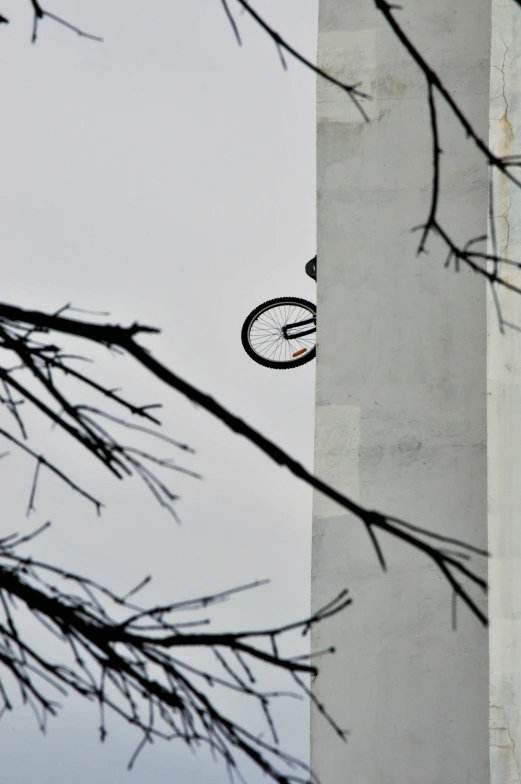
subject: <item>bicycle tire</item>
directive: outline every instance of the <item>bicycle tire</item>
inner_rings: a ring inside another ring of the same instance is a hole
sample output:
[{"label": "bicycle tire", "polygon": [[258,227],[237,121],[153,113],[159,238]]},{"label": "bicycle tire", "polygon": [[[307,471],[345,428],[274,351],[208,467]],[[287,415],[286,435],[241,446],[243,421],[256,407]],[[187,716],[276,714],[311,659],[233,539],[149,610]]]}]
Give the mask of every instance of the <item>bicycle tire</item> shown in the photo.
[{"label": "bicycle tire", "polygon": [[307,300],[293,297],[279,297],[262,303],[249,314],[242,327],[241,334],[242,345],[249,357],[262,366],[272,369],[288,369],[304,365],[316,357],[316,324],[314,333],[300,338],[284,338],[282,331],[283,324],[293,323],[292,319],[298,321],[316,317],[316,306]]}]

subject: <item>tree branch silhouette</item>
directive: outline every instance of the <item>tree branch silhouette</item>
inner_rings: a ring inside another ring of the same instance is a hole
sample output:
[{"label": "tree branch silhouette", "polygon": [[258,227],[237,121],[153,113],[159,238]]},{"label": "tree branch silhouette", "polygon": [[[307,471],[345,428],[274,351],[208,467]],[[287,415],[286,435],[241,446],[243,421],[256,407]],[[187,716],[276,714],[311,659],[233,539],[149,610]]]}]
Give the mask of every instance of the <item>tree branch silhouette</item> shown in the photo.
[{"label": "tree branch silhouette", "polygon": [[[267,666],[287,675],[299,694],[315,699],[300,676],[316,672],[314,666],[299,657],[281,657],[278,644],[290,631],[302,631],[347,607],[351,601],[344,592],[319,613],[299,623],[272,629],[209,634],[188,631],[193,625],[206,624],[207,620],[184,623],[174,620],[179,609],[200,610],[232,596],[235,590],[165,607],[142,608],[129,600],[145,582],[122,597],[85,578],[17,554],[32,537],[11,536],[0,541],[0,663],[16,682],[23,700],[33,707],[42,728],[58,706],[48,693],[75,692],[99,704],[101,738],[106,737],[105,710],[111,709],[141,731],[142,739],[130,763],[152,738],[178,738],[190,745],[205,745],[223,759],[233,775],[237,770],[237,754],[244,755],[274,781],[288,783],[314,780],[305,766],[280,750],[270,703],[283,692],[262,692],[252,668]],[[35,470],[29,496],[28,513],[34,510],[38,484],[44,467],[100,510],[103,503],[62,469],[27,444],[29,437],[24,411],[34,410],[82,447],[117,479],[139,476],[156,500],[174,516],[176,495],[162,472],[181,471],[196,476],[194,472],[156,454],[155,444],[162,443],[185,452],[193,451],[160,431],[156,404],[140,405],[75,366],[76,357],[50,339],[50,335],[82,339],[127,354],[154,377],[208,411],[236,434],[243,436],[276,463],[347,510],[365,526],[382,569],[387,568],[382,532],[421,552],[435,566],[455,597],[461,599],[482,624],[488,622],[472,591],[486,591],[487,586],[472,562],[472,556],[487,557],[486,551],[360,505],[314,476],[278,445],[163,364],[139,343],[139,336],[159,331],[136,323],[129,326],[89,322],[0,303],[0,346],[7,360],[0,362],[1,402],[11,418],[14,433],[2,426],[0,436],[34,460]],[[432,161],[430,196],[425,222],[419,228],[418,255],[426,252],[430,236],[439,237],[447,249],[446,266],[459,270],[461,263],[485,278],[493,289],[501,328],[503,324],[496,287],[521,292],[501,271],[504,265],[521,269],[521,263],[501,256],[495,239],[491,190],[491,252],[478,250],[486,235],[460,243],[453,238],[439,217],[443,149],[438,112],[440,101],[448,108],[491,169],[518,187],[521,182],[514,170],[521,165],[519,156],[496,156],[478,133],[448,88],[399,22],[399,8],[386,0],[373,0],[376,9],[425,78]],[[236,0],[240,7],[272,40],[285,68],[285,54],[344,92],[367,122],[363,103],[372,97],[357,83],[344,81],[318,66],[282,37],[247,0]],[[258,705],[271,733],[271,742],[265,742],[224,711],[208,696],[213,688],[238,692]],[[41,655],[25,638],[18,620],[21,613],[29,614],[59,639],[71,662],[58,664]],[[102,40],[43,8],[38,0],[30,0],[33,11],[32,42],[37,40],[40,21],[46,17],[87,39]],[[209,651],[214,670],[198,669],[178,657],[195,650]],[[121,427],[153,440],[150,450],[122,442],[116,430]],[[242,40],[228,0],[220,0],[239,46]],[[13,708],[6,685],[0,679],[0,697],[5,711]],[[65,380],[72,380],[82,399],[74,400]],[[346,735],[319,705],[340,738]],[[92,395],[101,402],[92,406]],[[286,772],[296,765],[297,773]]]},{"label": "tree branch silhouette", "polygon": [[[175,514],[172,504],[176,495],[147,467],[155,458],[150,452],[137,456],[131,447],[124,446],[98,422],[100,416],[112,416],[98,408],[70,402],[60,390],[54,375],[56,371],[66,372],[62,350],[53,343],[41,343],[40,335],[51,332],[83,338],[93,343],[121,350],[132,357],[153,376],[215,416],[234,432],[243,436],[279,465],[287,468],[292,474],[346,509],[363,523],[370,535],[382,568],[386,568],[385,558],[376,536],[377,532],[384,532],[421,552],[434,563],[456,594],[483,624],[487,619],[468,589],[473,584],[486,591],[486,581],[467,564],[471,554],[485,556],[486,552],[461,541],[437,535],[393,517],[365,508],[339,492],[308,471],[296,460],[260,432],[228,410],[213,398],[195,387],[160,362],[135,339],[141,334],[154,334],[157,329],[135,323],[127,327],[82,321],[36,311],[27,311],[12,305],[0,304],[0,346],[14,353],[19,362],[13,370],[0,370],[3,380],[26,401],[63,428],[66,433],[80,443],[110,471],[120,479],[133,473],[139,475],[160,502]],[[43,402],[13,376],[28,369],[59,407],[59,414]],[[112,401],[140,416],[149,418],[148,407],[137,407],[112,397]],[[445,544],[456,548],[456,553],[446,551]],[[99,389],[96,385],[89,384],[89,389]],[[159,461],[163,467],[167,461]]]},{"label": "tree branch silhouette", "polygon": [[[241,7],[273,41],[280,56],[283,67],[287,67],[282,52],[287,52],[301,64],[322,78],[344,91],[353,102],[364,121],[369,122],[369,118],[362,105],[361,100],[371,100],[371,96],[360,90],[360,83],[349,84],[338,79],[319,67],[303,55],[277,32],[246,0],[235,0]],[[223,2],[227,16],[231,23],[239,45],[242,43],[237,26],[226,2]]]},{"label": "tree branch silhouette", "polygon": [[[520,294],[521,288],[510,282],[507,275],[502,275],[500,271],[502,264],[521,269],[521,263],[502,256],[494,249],[490,252],[476,250],[474,246],[487,241],[487,236],[474,237],[462,244],[455,241],[440,220],[438,214],[441,192],[441,158],[443,151],[440,145],[437,98],[447,106],[460,125],[465,136],[473,142],[490,168],[506,178],[516,187],[521,187],[521,180],[512,170],[521,166],[520,155],[498,157],[476,131],[472,123],[440,76],[431,66],[399,22],[396,15],[404,8],[385,0],[372,0],[376,9],[382,14],[389,28],[424,75],[426,84],[432,145],[432,167],[430,204],[425,222],[413,229],[421,231],[417,251],[418,255],[426,253],[428,240],[431,235],[439,237],[447,248],[446,267],[453,265],[456,272],[462,263],[485,278],[491,286],[498,309],[500,328],[504,324],[495,291],[498,286]],[[239,6],[253,18],[275,43],[293,55],[298,61],[317,75],[342,89],[353,99],[372,99],[367,93],[352,92],[353,86],[358,92],[361,83],[354,85],[336,78],[301,55],[276,32],[246,0],[236,0]],[[228,6],[226,6],[228,18],[232,21],[240,44],[240,36]],[[355,102],[364,119],[368,120],[361,103]],[[514,0],[520,6],[520,0]]]},{"label": "tree branch silhouette", "polygon": [[[499,273],[503,264],[521,269],[521,263],[502,256],[496,252],[476,251],[474,246],[487,240],[485,236],[475,237],[462,244],[453,240],[439,219],[441,157],[443,151],[440,145],[436,97],[443,101],[460,124],[467,138],[473,141],[491,168],[510,180],[518,188],[521,184],[521,180],[511,170],[521,166],[519,155],[497,156],[475,130],[473,125],[454,97],[397,19],[397,12],[404,8],[386,0],[372,0],[376,9],[381,13],[390,29],[425,76],[428,101],[433,154],[433,161],[430,205],[425,223],[414,228],[421,231],[417,251],[419,255],[426,252],[428,240],[431,235],[437,235],[447,247],[446,268],[453,264],[456,272],[462,263],[486,279],[495,293],[497,285],[520,294],[521,289],[509,281],[508,276]],[[247,0],[236,0],[239,6],[273,41],[281,58],[282,66],[286,68],[283,52],[290,54],[302,65],[323,79],[343,90],[352,101],[366,122],[370,121],[363,107],[363,100],[371,100],[371,96],[360,89],[361,83],[349,83],[337,78],[311,61],[279,34]],[[37,40],[38,22],[46,16],[84,37],[98,41],[103,39],[86,32],[43,8],[38,0],[29,0],[34,12],[32,42]],[[239,46],[242,42],[238,27],[230,8],[230,0],[220,0]],[[499,310],[500,328],[504,324]],[[0,17],[0,21],[9,22],[5,17]],[[497,308],[499,303],[494,293]]]},{"label": "tree branch silhouette", "polygon": [[52,20],[74,32],[81,37],[100,42],[104,40],[100,37],[86,32],[80,28],[55,14],[44,9],[38,0],[29,0],[33,9],[33,26],[31,39],[32,43],[36,42],[38,34],[38,26],[40,21],[46,17]]},{"label": "tree branch silhouette", "polygon": [[[190,746],[205,746],[224,760],[232,779],[240,772],[240,758],[247,758],[272,780],[281,784],[316,781],[305,764],[280,750],[271,708],[277,698],[307,696],[307,687],[300,677],[318,672],[307,656],[283,656],[279,651],[289,633],[296,631],[307,634],[311,627],[344,610],[352,603],[345,591],[307,619],[287,625],[249,631],[204,633],[191,631],[194,626],[208,625],[208,618],[178,622],[175,614],[187,610],[196,613],[264,583],[258,582],[185,602],[144,608],[129,600],[151,580],[147,578],[123,597],[86,578],[18,554],[18,550],[48,526],[44,526],[28,537],[13,535],[0,539],[0,662],[17,686],[22,700],[32,708],[42,730],[59,709],[58,698],[73,692],[99,705],[101,741],[107,736],[105,713],[108,709],[119,715],[143,735],[130,761],[131,768],[143,747],[155,739],[181,740]],[[270,729],[271,741],[249,731],[242,721],[218,705],[222,694],[232,691],[256,706]],[[26,621],[27,614],[58,639],[63,650],[61,661],[41,653],[28,639]],[[265,666],[288,677],[292,691],[265,691],[260,684]],[[5,678],[0,681],[0,713],[14,708]],[[209,665],[190,665],[194,650],[209,652]],[[345,740],[346,736],[322,706],[318,706],[337,734]]]}]

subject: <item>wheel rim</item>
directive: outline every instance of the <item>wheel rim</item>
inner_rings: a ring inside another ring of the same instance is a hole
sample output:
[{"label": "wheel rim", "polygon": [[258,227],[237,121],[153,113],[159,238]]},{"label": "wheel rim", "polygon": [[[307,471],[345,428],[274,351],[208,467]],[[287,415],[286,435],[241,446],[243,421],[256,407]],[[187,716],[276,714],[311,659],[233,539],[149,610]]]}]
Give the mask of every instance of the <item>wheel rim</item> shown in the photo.
[{"label": "wheel rim", "polygon": [[[255,317],[248,330],[248,342],[253,352],[264,360],[279,364],[288,364],[297,363],[309,354],[316,344],[316,337],[315,333],[299,337],[292,337],[291,332],[286,338],[282,328],[288,324],[306,320],[315,316],[315,312],[299,303],[283,302],[276,305],[269,305]],[[299,329],[302,331],[312,328],[312,324]],[[299,354],[295,358],[293,354]]]}]

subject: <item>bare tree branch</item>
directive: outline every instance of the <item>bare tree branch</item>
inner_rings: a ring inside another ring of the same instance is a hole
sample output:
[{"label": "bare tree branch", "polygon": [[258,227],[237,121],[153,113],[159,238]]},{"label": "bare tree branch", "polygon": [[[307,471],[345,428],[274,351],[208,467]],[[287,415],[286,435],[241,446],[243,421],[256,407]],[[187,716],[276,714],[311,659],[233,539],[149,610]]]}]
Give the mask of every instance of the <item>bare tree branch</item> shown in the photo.
[{"label": "bare tree branch", "polygon": [[[239,4],[269,36],[275,44],[283,66],[286,70],[286,64],[283,53],[284,51],[290,54],[300,63],[327,81],[344,91],[351,99],[365,121],[369,123],[369,119],[360,100],[371,100],[371,96],[359,90],[360,84],[348,84],[334,77],[326,71],[320,68],[303,55],[288,42],[273,28],[265,20],[246,0],[236,0]],[[224,3],[225,10],[240,44],[241,43],[236,24],[229,10],[228,6]]]},{"label": "bare tree branch", "polygon": [[[85,394],[99,396],[115,407],[158,426],[160,421],[149,413],[158,405],[136,405],[86,374],[75,370],[71,365],[71,356],[49,341],[43,343],[37,338],[48,328],[39,324],[24,324],[2,321],[0,325],[0,347],[16,363],[0,362],[0,375],[7,397],[0,399],[22,428],[22,436],[25,441],[27,436],[19,410],[22,403],[33,407],[87,450],[119,479],[135,474],[140,477],[158,501],[177,519],[173,504],[177,497],[157,473],[158,468],[179,471],[198,477],[196,473],[173,462],[171,458],[160,458],[149,450],[124,444],[108,430],[111,424],[120,425],[169,444],[186,452],[194,451],[158,431],[128,422],[99,406],[91,405],[90,399],[74,402],[63,386],[66,377],[72,378]],[[110,328],[109,332],[92,332],[98,345],[117,346]],[[33,509],[40,464],[51,465],[39,456],[28,508]],[[80,489],[78,483],[53,467],[54,473],[63,478],[76,490]],[[21,442],[4,428],[0,433],[18,446]],[[74,321],[65,319],[64,324],[69,327],[68,334],[74,335]],[[93,501],[90,492],[82,489],[81,493]],[[50,320],[65,317],[53,314]],[[24,450],[36,457],[30,449]],[[27,372],[32,376],[32,380],[27,378]]]},{"label": "bare tree branch", "polygon": [[[384,556],[375,534],[377,530],[385,532],[420,551],[431,560],[455,592],[482,623],[486,623],[486,617],[470,593],[472,583],[486,592],[486,581],[463,562],[462,555],[476,554],[486,556],[486,552],[460,541],[438,535],[434,536],[427,530],[363,507],[339,492],[312,474],[286,452],[247,423],[233,414],[209,395],[199,390],[155,359],[151,353],[136,342],[136,335],[143,333],[156,333],[157,329],[135,324],[128,327],[109,324],[102,325],[28,310],[0,303],[0,336],[8,334],[4,346],[15,351],[24,368],[38,359],[45,364],[47,355],[59,356],[59,348],[39,345],[37,350],[33,348],[34,338],[24,339],[24,328],[31,327],[31,335],[48,330],[83,338],[95,343],[118,348],[130,355],[151,374],[215,416],[236,433],[245,437],[279,465],[287,467],[290,472],[346,509],[363,522],[369,533],[381,565],[385,568]],[[122,469],[139,474],[159,501],[171,509],[171,501],[175,498],[164,484],[142,463],[137,464],[135,453],[123,447],[98,424],[84,413],[85,406],[71,406],[63,397],[57,388],[46,384],[46,389],[56,396],[62,406],[66,403],[68,413],[74,425],[66,429],[72,436],[89,444],[90,450],[112,471]],[[36,402],[34,395],[17,383],[13,387],[46,414],[48,409]],[[449,545],[457,550],[456,556],[441,545]],[[12,374],[7,374],[9,382],[13,385]],[[17,341],[23,343],[23,350],[19,348]],[[145,455],[152,461],[152,455]]]},{"label": "bare tree branch", "polygon": [[[500,329],[507,323],[503,321],[496,290],[499,286],[519,294],[521,290],[510,282],[507,276],[501,275],[499,271],[502,264],[506,262],[521,269],[521,263],[502,258],[495,250],[491,253],[473,251],[473,244],[487,238],[472,238],[462,246],[453,240],[438,219],[438,209],[440,198],[441,149],[437,114],[436,95],[444,102],[460,125],[466,137],[474,142],[492,171],[496,170],[517,187],[521,187],[521,180],[511,170],[521,165],[520,155],[497,156],[480,136],[450,91],[398,21],[396,13],[404,8],[384,0],[373,0],[375,7],[383,16],[390,29],[425,76],[426,81],[432,144],[432,170],[430,206],[425,223],[415,228],[422,231],[417,250],[418,254],[425,253],[428,240],[431,234],[439,237],[448,249],[447,267],[453,261],[457,272],[461,263],[484,277],[491,286],[498,311]],[[280,52],[284,49],[317,75],[345,91],[354,101],[365,120],[369,120],[357,99],[372,99],[368,94],[359,92],[360,84],[352,84],[335,78],[299,53],[294,47],[282,38],[246,0],[235,0],[272,39]],[[225,6],[228,17],[236,29],[229,7]],[[520,5],[521,0],[514,0]],[[284,58],[281,63],[286,66]]]},{"label": "bare tree branch", "polygon": [[[62,696],[72,690],[99,704],[101,737],[106,737],[105,708],[109,708],[140,730],[143,736],[130,762],[131,766],[145,744],[158,737],[206,745],[225,761],[232,775],[237,771],[237,753],[244,755],[273,780],[285,784],[315,780],[303,764],[280,750],[270,704],[286,692],[264,692],[257,686],[257,667],[270,667],[290,677],[299,694],[311,698],[342,739],[346,737],[300,676],[317,672],[305,657],[282,657],[278,648],[286,633],[308,629],[351,604],[344,592],[311,618],[287,626],[228,633],[201,633],[191,628],[209,623],[207,619],[176,623],[172,615],[181,609],[197,610],[229,597],[234,592],[144,609],[129,601],[149,581],[148,577],[122,597],[87,579],[19,555],[14,551],[33,537],[8,536],[0,540],[0,663],[16,682],[23,700],[33,708],[41,728],[59,706],[48,695],[49,686]],[[128,354],[151,374],[205,409],[236,433],[245,437],[276,463],[353,514],[365,525],[382,569],[388,568],[379,533],[383,532],[424,554],[450,586],[453,617],[458,597],[483,624],[488,622],[472,590],[486,591],[487,585],[471,562],[472,555],[487,557],[482,549],[364,507],[318,479],[279,446],[165,366],[138,342],[139,335],[159,331],[136,323],[128,327],[82,321],[0,303],[0,347],[13,362],[0,362],[0,375],[4,393],[0,400],[18,429],[18,438],[2,427],[0,435],[36,460],[27,509],[33,512],[42,465],[101,509],[100,502],[41,454],[25,445],[29,436],[22,412],[32,407],[86,449],[118,478],[138,475],[158,501],[174,515],[175,494],[155,471],[172,469],[196,475],[189,470],[136,445],[123,445],[111,428],[123,426],[188,450],[162,433],[123,420],[113,409],[158,427],[161,423],[151,412],[158,404],[139,405],[72,366],[75,358],[47,339],[47,332],[83,339]],[[397,19],[399,7],[385,0],[374,0],[375,7],[425,77],[432,150],[432,177],[427,218],[421,226],[418,253],[425,253],[431,234],[440,238],[448,250],[446,266],[464,264],[490,282],[502,330],[508,323],[503,320],[496,287],[521,292],[502,271],[504,267],[521,268],[521,263],[500,256],[495,235],[492,183],[489,202],[491,252],[478,250],[487,237],[475,237],[462,244],[452,237],[440,220],[442,148],[438,110],[439,101],[446,105],[490,168],[519,188],[521,182],[513,170],[521,165],[519,156],[496,156],[476,131],[454,97]],[[280,35],[246,0],[236,2],[273,41],[283,66],[287,69],[286,54],[343,91],[352,100],[365,121],[369,120],[362,103],[371,98],[356,85],[343,81],[317,66]],[[273,741],[264,741],[218,707],[207,687],[237,692],[257,704]],[[20,633],[19,613],[26,612],[60,640],[72,663],[57,664],[41,655]],[[34,15],[32,41],[37,41],[39,23],[45,16],[85,38],[102,41],[42,7],[39,0],[30,0]],[[200,669],[183,661],[182,654],[196,649],[210,652],[214,669]],[[62,382],[72,378],[88,398],[76,403]],[[242,38],[227,0],[220,0],[239,46]],[[14,707],[5,685],[0,679],[0,714]],[[62,581],[72,583],[79,596],[56,585]],[[91,404],[88,395],[99,396],[108,409]]]},{"label": "bare tree branch", "polygon": [[[502,261],[496,252],[475,254],[469,251],[469,247],[477,238],[472,239],[463,246],[454,242],[440,223],[437,216],[440,186],[440,159],[442,150],[440,146],[435,92],[443,100],[462,127],[467,137],[473,141],[491,167],[499,172],[517,186],[521,185],[519,178],[510,170],[521,165],[519,156],[496,156],[475,130],[472,124],[451,93],[398,21],[395,13],[403,8],[385,0],[373,0],[375,7],[384,17],[391,30],[426,77],[433,150],[433,168],[431,188],[431,202],[426,222],[418,227],[422,232],[418,247],[418,254],[425,253],[428,239],[431,234],[439,236],[449,250],[448,263],[454,260],[457,271],[461,262],[487,279],[492,287],[502,329],[503,323],[495,290],[498,285],[518,293],[518,289],[510,284],[507,277],[500,275],[498,271]],[[291,54],[301,64],[348,94],[365,120],[369,120],[360,100],[371,100],[371,96],[360,90],[360,84],[351,84],[336,78],[304,56],[290,43],[279,34],[247,0],[236,0],[239,5],[273,41],[279,54],[283,68],[287,67],[283,52]],[[30,0],[34,14],[32,41],[36,41],[39,21],[46,16],[74,31],[81,36],[100,41],[100,37],[89,34],[58,16],[44,9],[38,0]],[[242,43],[237,24],[230,9],[228,0],[221,0],[224,11],[231,25],[238,44]],[[0,16],[0,22],[9,20]]]},{"label": "bare tree branch", "polygon": [[43,9],[38,0],[30,0],[33,10],[33,27],[31,40],[34,44],[37,40],[38,30],[38,24],[45,16],[76,33],[79,37],[84,37],[91,40],[101,42],[104,40],[98,36],[90,34],[86,32],[62,18],[54,14]]},{"label": "bare tree branch", "polygon": [[[45,458],[44,455],[36,453],[21,441],[4,429],[0,427],[0,435],[14,444],[25,452],[30,455],[36,460],[38,464],[46,467],[74,490],[94,504],[98,513],[101,511],[102,503],[93,496],[85,491],[75,483],[63,472]],[[36,483],[34,483],[31,493],[32,501],[34,501],[34,496],[36,489]]]},{"label": "bare tree branch", "polygon": [[[299,676],[317,673],[316,667],[300,656],[286,657],[266,649],[266,642],[277,640],[282,644],[289,632],[300,631],[306,635],[311,627],[347,608],[352,602],[345,591],[309,618],[288,625],[259,630],[206,634],[183,631],[189,623],[175,621],[175,613],[181,609],[196,611],[229,598],[238,591],[258,587],[259,583],[164,607],[139,608],[128,600],[149,582],[148,577],[122,598],[88,579],[18,555],[17,549],[41,532],[42,528],[25,538],[12,535],[0,541],[0,663],[17,684],[22,700],[32,706],[43,730],[48,716],[55,716],[60,705],[48,695],[49,689],[64,697],[71,691],[99,704],[101,740],[106,737],[105,709],[110,709],[138,729],[143,736],[129,763],[130,768],[144,745],[155,738],[183,740],[187,745],[205,745],[226,763],[232,775],[239,771],[240,756],[247,758],[273,781],[283,784],[317,781],[305,764],[280,749],[271,706],[278,698],[308,696],[308,688]],[[218,706],[220,695],[232,690],[258,706],[272,736],[271,743],[248,730],[242,722]],[[21,630],[18,619],[28,613],[62,643],[65,658],[60,664],[39,653]],[[297,691],[266,691],[260,687],[261,666],[288,676],[297,687]],[[199,667],[186,663],[194,650],[207,650],[214,665]],[[1,711],[14,709],[6,684],[0,681]],[[324,709],[324,715],[342,740],[346,735]],[[72,586],[75,593],[60,587],[64,582]],[[124,618],[116,619],[107,604]]]}]

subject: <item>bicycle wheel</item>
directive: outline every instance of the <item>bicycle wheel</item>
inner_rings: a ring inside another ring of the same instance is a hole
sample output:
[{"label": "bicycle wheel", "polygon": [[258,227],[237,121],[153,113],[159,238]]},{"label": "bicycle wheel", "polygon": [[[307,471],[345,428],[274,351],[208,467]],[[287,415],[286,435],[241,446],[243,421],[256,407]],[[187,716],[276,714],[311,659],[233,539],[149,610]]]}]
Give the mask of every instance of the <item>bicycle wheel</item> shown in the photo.
[{"label": "bicycle wheel", "polygon": [[291,297],[282,297],[262,303],[250,313],[243,324],[241,336],[243,346],[247,354],[255,361],[265,367],[276,369],[285,369],[300,366],[312,360],[316,354],[316,308],[314,304],[303,299]]}]

